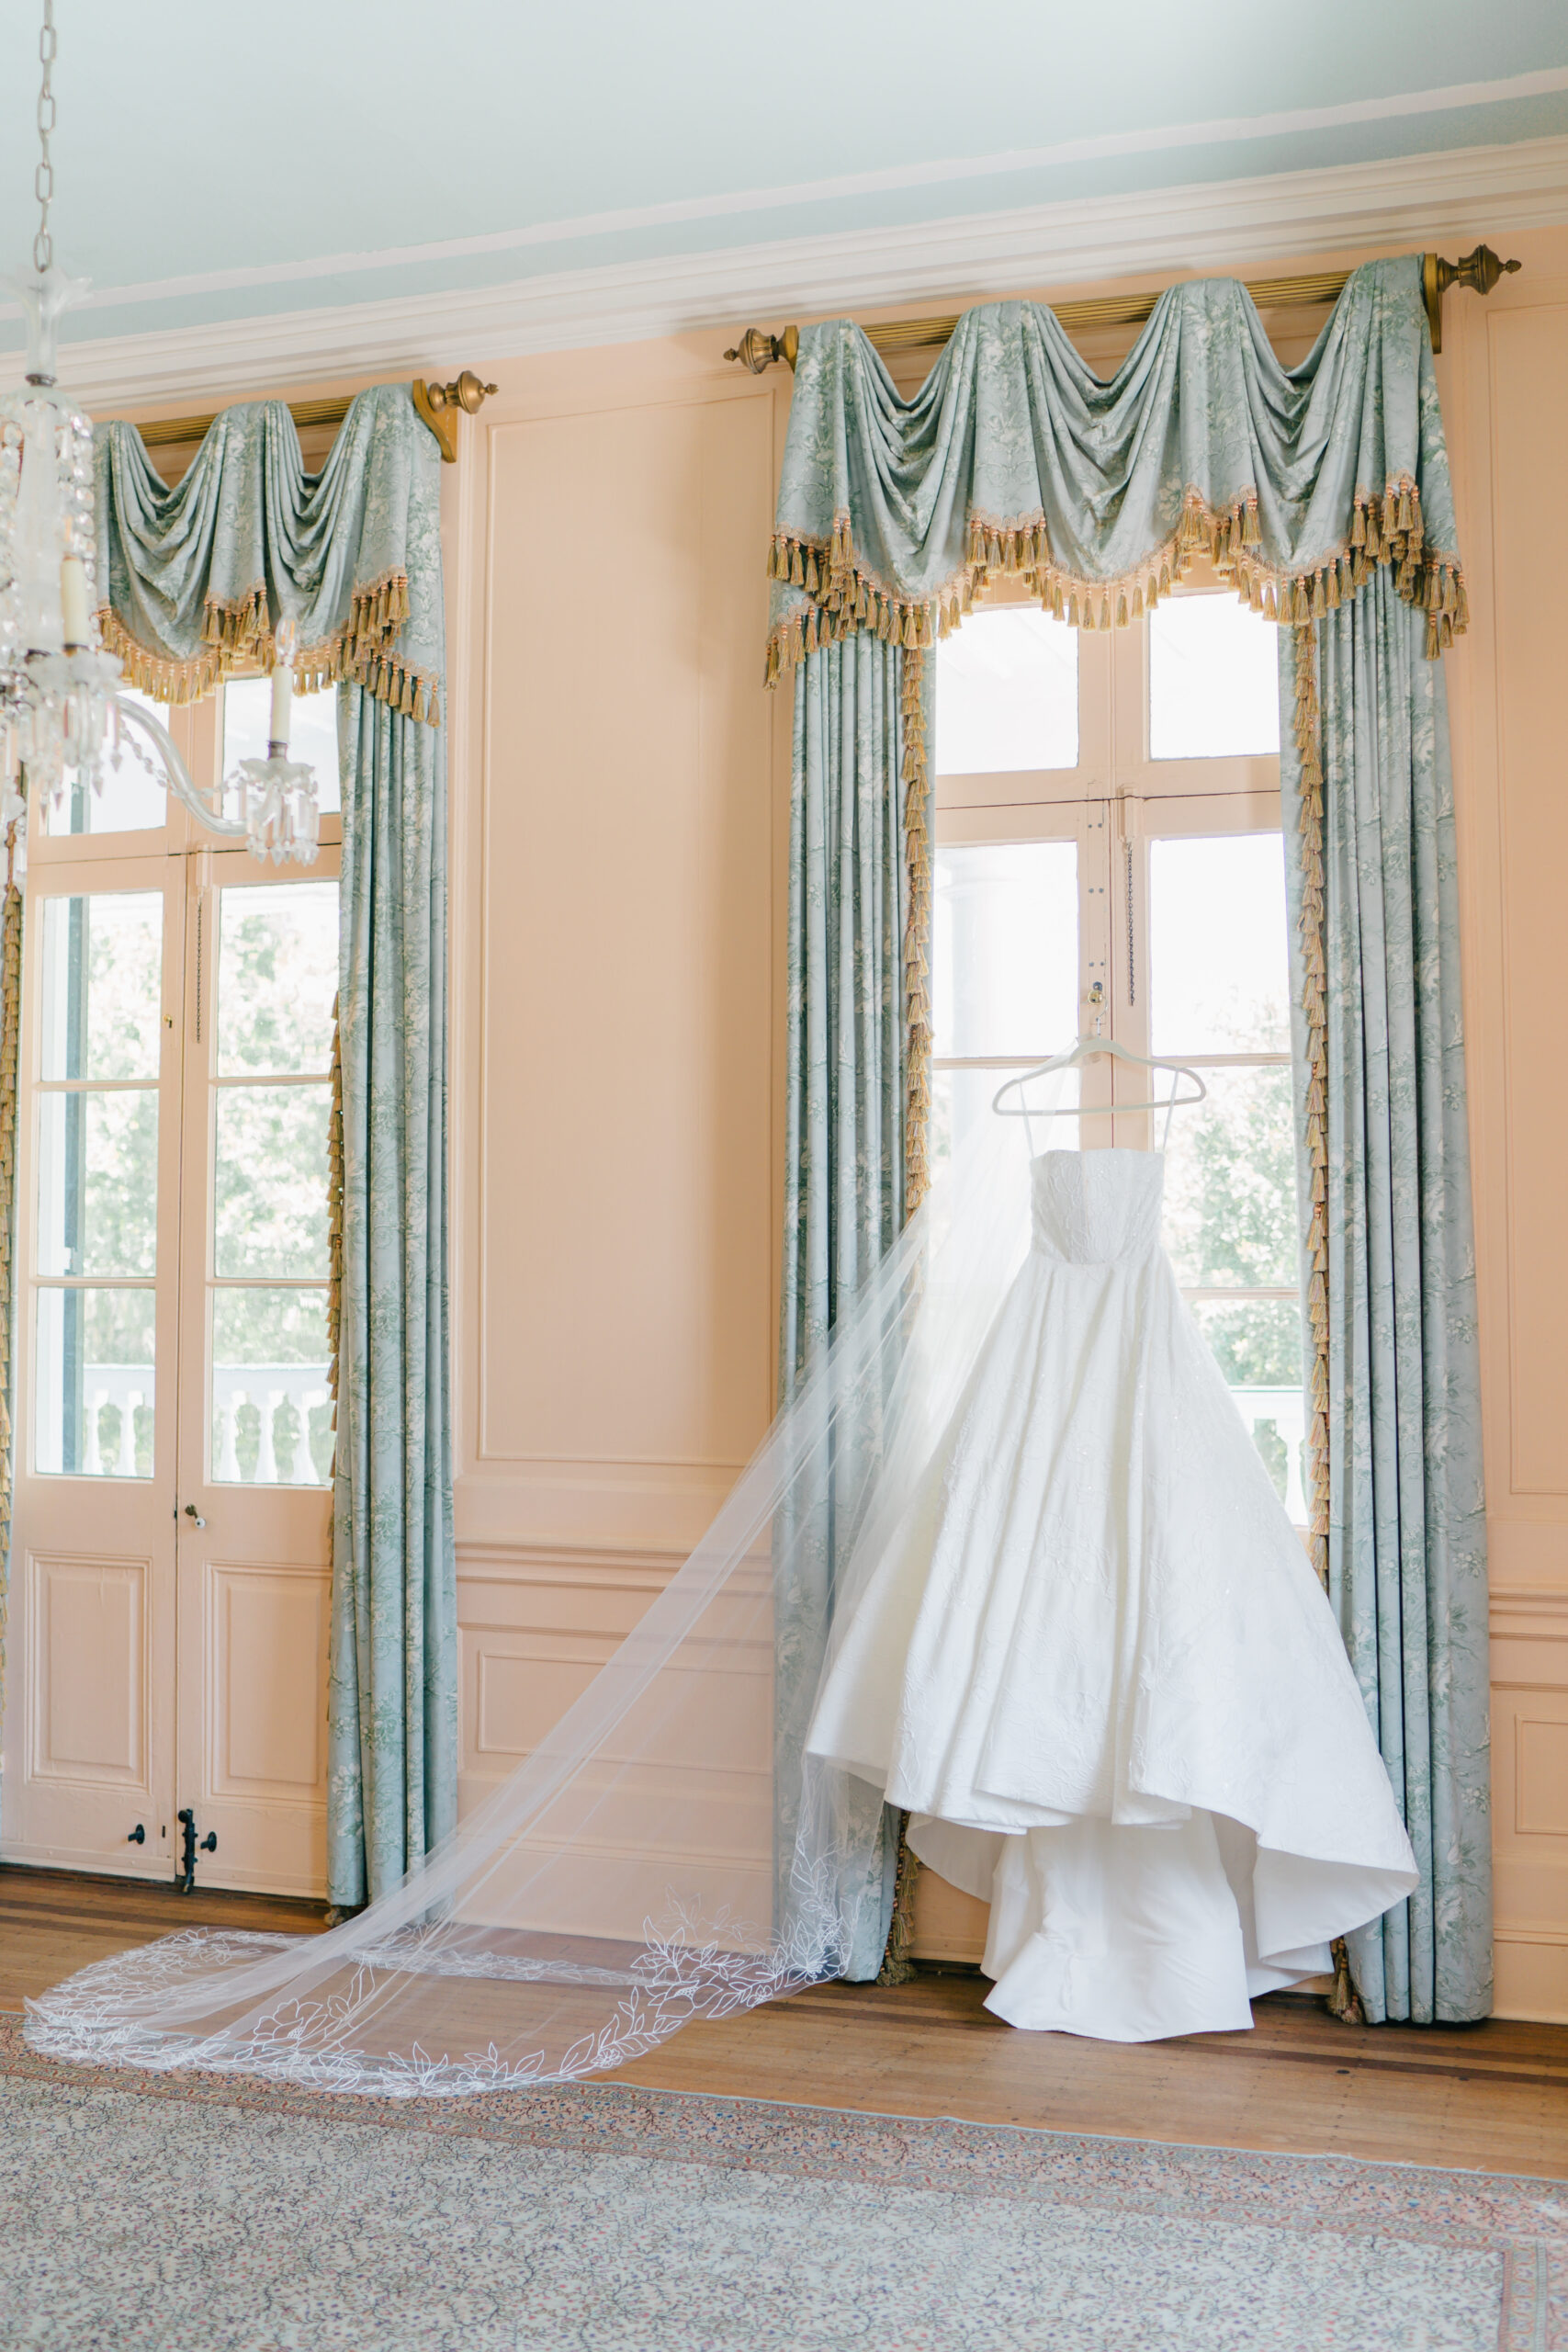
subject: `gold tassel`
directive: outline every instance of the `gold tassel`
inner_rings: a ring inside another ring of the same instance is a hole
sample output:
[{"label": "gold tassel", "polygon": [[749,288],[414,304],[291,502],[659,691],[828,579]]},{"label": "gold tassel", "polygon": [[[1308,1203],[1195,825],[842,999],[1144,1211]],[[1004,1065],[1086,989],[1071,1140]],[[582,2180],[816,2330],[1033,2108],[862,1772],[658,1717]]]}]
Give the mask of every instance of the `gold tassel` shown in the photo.
[{"label": "gold tassel", "polygon": [[907,1842],[908,1811],[899,1812],[893,1907],[883,1960],[875,1983],[881,1987],[896,1987],[913,1981],[918,1972],[908,1953],[913,1933],[913,1893],[919,1868],[919,1860]]}]

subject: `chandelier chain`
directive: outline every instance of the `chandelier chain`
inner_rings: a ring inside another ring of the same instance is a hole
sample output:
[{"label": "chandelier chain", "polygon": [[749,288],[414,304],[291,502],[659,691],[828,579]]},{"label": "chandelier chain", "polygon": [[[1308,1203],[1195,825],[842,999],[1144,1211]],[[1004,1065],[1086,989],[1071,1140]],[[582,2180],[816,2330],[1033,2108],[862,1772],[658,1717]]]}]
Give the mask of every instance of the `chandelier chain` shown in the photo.
[{"label": "chandelier chain", "polygon": [[57,51],[57,39],[53,17],[53,0],[43,0],[43,19],[39,36],[39,51],[42,70],[37,119],[40,155],[35,173],[35,193],[39,208],[39,224],[33,242],[34,266],[41,277],[52,266],[52,243],[49,217],[53,190],[53,175],[50,141],[56,124],[56,103],[51,85],[51,73]]}]

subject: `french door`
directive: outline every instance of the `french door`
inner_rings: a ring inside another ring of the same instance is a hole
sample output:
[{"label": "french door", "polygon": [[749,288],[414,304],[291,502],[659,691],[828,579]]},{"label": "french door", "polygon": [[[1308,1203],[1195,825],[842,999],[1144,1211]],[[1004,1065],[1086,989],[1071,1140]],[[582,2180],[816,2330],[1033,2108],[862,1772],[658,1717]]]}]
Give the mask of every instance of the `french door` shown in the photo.
[{"label": "french door", "polygon": [[[194,1841],[197,1883],[313,1894],[323,1892],[332,1417],[328,1334],[328,1142],[337,926],[336,844],[308,869],[259,865],[243,851],[210,850],[159,794],[154,822],[95,837],[35,835],[25,927],[15,1309],[15,1476],[3,1826],[6,1858],[130,1875],[171,1876]],[[192,755],[216,757],[220,712],[185,718]]]}]

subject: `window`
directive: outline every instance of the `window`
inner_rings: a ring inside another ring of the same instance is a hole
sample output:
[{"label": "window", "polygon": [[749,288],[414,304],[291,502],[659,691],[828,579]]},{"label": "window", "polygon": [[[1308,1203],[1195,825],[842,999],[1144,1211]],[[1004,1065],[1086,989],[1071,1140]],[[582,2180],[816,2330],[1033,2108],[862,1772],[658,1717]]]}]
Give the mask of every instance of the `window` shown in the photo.
[{"label": "window", "polygon": [[[57,811],[31,810],[24,928],[17,1236],[15,1528],[18,1672],[7,1712],[6,1834],[10,1849],[28,1859],[163,1875],[177,1849],[182,1806],[219,1838],[210,1873],[220,1884],[320,1885],[325,1765],[322,1740],[331,1557],[328,1158],[339,820],[326,813],[319,862],[304,870],[264,865],[192,820],[134,755],[129,733],[101,797],[70,791]],[[267,724],[268,683],[243,680],[187,710],[155,706],[198,784],[214,785]],[[299,698],[292,746],[336,787],[335,715],[333,695]]]},{"label": "window", "polygon": [[337,983],[337,890],[334,883],[231,886],[221,894],[216,960],[215,1055],[209,1080],[212,1094],[212,1269],[209,1278],[210,1478],[220,1482],[328,1483],[333,1453],[326,1283],[329,1272],[327,1168],[333,1001]]},{"label": "window", "polygon": [[39,1022],[41,1034],[37,1094],[36,1460],[39,1470],[82,1476],[152,1476],[154,1417],[154,1346],[164,908],[162,892],[130,890],[51,896],[41,901]]},{"label": "window", "polygon": [[[1095,1023],[1135,1052],[1176,1056],[1201,1072],[1207,1099],[1170,1120],[1166,1169],[1166,1238],[1179,1279],[1292,1520],[1304,1525],[1303,1415],[1283,852],[1279,816],[1277,634],[1221,586],[1201,582],[1168,601],[1143,625],[1108,636],[1073,631],[1022,603],[992,603],[938,648],[935,728],[937,827],[933,915],[933,1159],[985,1116],[1001,1079],[1047,1057]],[[1158,1146],[1166,1122],[1115,1106],[1147,1097],[1145,1074],[1102,1062],[1076,1074],[1077,1115],[1055,1118],[1037,1147]]]}]

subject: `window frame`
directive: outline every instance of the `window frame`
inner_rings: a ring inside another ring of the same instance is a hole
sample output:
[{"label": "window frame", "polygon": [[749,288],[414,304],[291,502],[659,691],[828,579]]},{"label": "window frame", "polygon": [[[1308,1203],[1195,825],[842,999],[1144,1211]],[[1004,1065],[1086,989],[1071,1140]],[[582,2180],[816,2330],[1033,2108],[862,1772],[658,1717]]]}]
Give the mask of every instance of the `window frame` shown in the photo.
[{"label": "window frame", "polygon": [[[1278,753],[1156,761],[1149,751],[1149,638],[1146,619],[1116,632],[1078,631],[1078,761],[1076,768],[933,775],[933,837],[937,846],[1073,839],[1078,849],[1080,1030],[1089,1029],[1099,1011],[1106,1035],[1142,1056],[1152,1052],[1150,989],[1140,985],[1140,956],[1150,936],[1152,842],[1159,840],[1282,831]],[[1109,1060],[1085,1066],[1077,1139],[1083,1148],[1154,1147],[1157,1114],[1115,1107],[1148,1096],[1146,1072]],[[1303,1303],[1300,1277],[1289,1286],[1181,1285],[1189,1306]],[[1222,1054],[1174,1050],[1196,1070],[1291,1066],[1291,1051]],[[932,1056],[933,1079],[963,1069],[995,1070],[997,1083],[1034,1065],[1015,1057],[937,1055]],[[1205,566],[1197,568],[1177,594],[1235,594]],[[1036,602],[1018,582],[1007,582],[977,606]],[[1061,1048],[1062,1040],[1042,1040],[1038,1060]],[[1104,990],[1101,1006],[1091,1001],[1096,983]],[[1057,1137],[1074,1131],[1058,1118]]]}]

